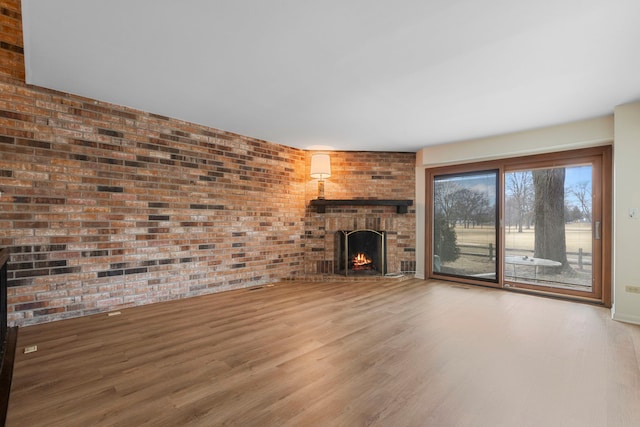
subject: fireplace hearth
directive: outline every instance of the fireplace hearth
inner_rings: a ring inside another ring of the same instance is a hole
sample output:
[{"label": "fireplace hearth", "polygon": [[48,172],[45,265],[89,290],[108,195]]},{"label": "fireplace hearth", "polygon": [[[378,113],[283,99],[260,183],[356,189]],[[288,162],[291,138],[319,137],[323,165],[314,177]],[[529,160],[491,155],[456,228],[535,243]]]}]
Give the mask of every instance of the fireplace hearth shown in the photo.
[{"label": "fireplace hearth", "polygon": [[384,231],[380,231],[364,229],[350,231],[344,230],[336,231],[335,254],[335,273],[346,276],[353,275],[385,275],[386,271],[386,235]]}]

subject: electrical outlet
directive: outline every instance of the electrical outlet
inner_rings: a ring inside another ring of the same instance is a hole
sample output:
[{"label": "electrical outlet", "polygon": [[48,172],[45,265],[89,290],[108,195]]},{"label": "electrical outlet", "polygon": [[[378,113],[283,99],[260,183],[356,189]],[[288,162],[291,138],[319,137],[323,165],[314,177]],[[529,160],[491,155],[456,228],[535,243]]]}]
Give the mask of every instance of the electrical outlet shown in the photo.
[{"label": "electrical outlet", "polygon": [[24,348],[24,354],[27,354],[32,353],[37,351],[38,349],[37,345],[31,345],[33,346],[28,346]]},{"label": "electrical outlet", "polygon": [[626,292],[631,293],[635,293],[640,294],[640,286],[626,286],[625,288]]}]

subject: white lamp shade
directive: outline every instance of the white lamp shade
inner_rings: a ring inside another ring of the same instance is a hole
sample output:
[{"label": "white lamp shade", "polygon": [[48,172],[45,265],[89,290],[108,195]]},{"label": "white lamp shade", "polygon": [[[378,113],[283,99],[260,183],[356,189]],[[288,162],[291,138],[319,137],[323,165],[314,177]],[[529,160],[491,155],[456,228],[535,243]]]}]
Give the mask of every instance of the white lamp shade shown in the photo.
[{"label": "white lamp shade", "polygon": [[329,154],[315,153],[317,154],[312,154],[311,161],[310,176],[313,178],[324,179],[330,177],[331,175],[330,157]]}]

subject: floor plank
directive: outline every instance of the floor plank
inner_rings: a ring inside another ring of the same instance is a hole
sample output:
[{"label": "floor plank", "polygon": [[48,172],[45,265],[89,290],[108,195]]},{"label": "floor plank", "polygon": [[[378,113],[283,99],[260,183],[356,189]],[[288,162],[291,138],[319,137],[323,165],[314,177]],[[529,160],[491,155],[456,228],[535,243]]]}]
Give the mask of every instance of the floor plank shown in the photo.
[{"label": "floor plank", "polygon": [[[286,282],[256,290],[242,290],[122,310],[120,316],[97,315],[20,329],[7,422],[7,426],[138,426],[284,425],[475,426],[640,426],[640,327],[612,321],[605,308],[490,289],[419,280],[391,280],[366,282]],[[37,353],[22,354],[27,345],[38,345]]]}]

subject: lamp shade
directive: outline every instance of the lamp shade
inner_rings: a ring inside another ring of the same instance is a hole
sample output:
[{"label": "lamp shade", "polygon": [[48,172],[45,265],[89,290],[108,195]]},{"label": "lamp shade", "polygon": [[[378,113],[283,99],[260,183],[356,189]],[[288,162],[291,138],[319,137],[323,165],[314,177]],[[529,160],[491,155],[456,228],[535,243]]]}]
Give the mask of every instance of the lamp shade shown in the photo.
[{"label": "lamp shade", "polygon": [[330,177],[331,175],[330,157],[329,154],[318,153],[312,154],[311,161],[310,176],[313,178],[324,179]]}]

